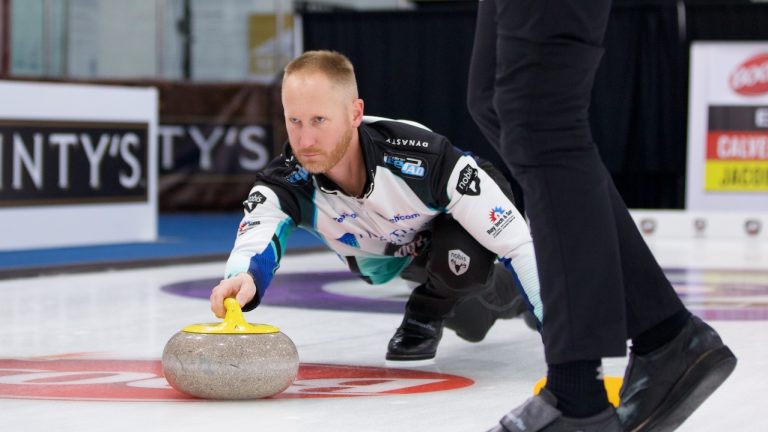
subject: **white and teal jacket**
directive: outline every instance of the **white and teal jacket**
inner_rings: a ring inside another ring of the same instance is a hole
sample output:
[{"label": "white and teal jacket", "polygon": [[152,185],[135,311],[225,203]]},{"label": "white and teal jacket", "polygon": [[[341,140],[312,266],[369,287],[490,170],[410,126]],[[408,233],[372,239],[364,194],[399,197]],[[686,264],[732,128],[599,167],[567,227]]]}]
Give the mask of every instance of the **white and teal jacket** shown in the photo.
[{"label": "white and teal jacket", "polygon": [[260,172],[244,206],[244,215],[226,267],[226,278],[248,271],[253,277],[258,289],[258,297],[246,310],[256,306],[270,283],[279,263],[290,233],[298,226],[315,234],[353,270],[369,283],[376,284],[387,282],[399,274],[428,242],[431,221],[441,213],[448,213],[482,245],[495,253],[517,277],[537,316],[541,319],[541,305],[533,245],[527,223],[487,169],[490,165],[452,146],[446,138],[415,123],[366,116],[358,131],[367,174],[367,181],[362,198],[346,195],[326,176],[309,174],[292,154],[287,143],[282,153]]}]

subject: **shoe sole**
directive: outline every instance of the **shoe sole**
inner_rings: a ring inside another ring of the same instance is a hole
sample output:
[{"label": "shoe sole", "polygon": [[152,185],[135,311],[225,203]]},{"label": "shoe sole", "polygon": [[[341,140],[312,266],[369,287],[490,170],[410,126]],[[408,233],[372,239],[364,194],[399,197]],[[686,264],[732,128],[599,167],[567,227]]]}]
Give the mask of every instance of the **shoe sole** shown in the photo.
[{"label": "shoe sole", "polygon": [[434,359],[436,353],[426,354],[420,354],[402,355],[392,354],[388,353],[384,358],[388,361],[411,361],[430,360]]},{"label": "shoe sole", "polygon": [[679,426],[728,378],[736,366],[737,359],[727,345],[707,353],[697,360],[673,387],[668,395],[655,411],[641,424],[628,431],[630,432],[663,432],[675,430]]}]

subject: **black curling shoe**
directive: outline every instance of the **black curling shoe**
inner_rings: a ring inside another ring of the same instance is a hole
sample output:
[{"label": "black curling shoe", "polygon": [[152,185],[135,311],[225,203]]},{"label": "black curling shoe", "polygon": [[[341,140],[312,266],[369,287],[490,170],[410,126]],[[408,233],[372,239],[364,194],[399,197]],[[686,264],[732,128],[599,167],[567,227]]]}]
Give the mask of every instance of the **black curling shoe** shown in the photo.
[{"label": "black curling shoe", "polygon": [[495,427],[486,432],[622,432],[614,407],[611,406],[602,412],[588,418],[574,418],[566,417],[556,408],[558,399],[544,387],[541,392],[504,416]]},{"label": "black curling shoe", "polygon": [[428,360],[434,358],[440,341],[442,336],[443,322],[441,319],[432,319],[417,317],[406,312],[403,321],[389,342],[386,356],[386,360],[399,361]]},{"label": "black curling shoe", "polygon": [[629,432],[650,431],[672,431],[685,421],[728,377],[736,366],[737,359],[728,347],[724,345],[716,331],[697,317],[693,316],[677,337],[657,350],[645,355],[631,354],[620,393],[620,402],[617,413],[624,429]]}]

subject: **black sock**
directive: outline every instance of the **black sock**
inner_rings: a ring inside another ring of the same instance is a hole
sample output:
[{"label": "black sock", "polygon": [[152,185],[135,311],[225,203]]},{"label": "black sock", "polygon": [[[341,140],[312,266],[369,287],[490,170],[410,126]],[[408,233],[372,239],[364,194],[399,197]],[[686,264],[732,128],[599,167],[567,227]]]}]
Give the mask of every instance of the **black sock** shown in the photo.
[{"label": "black sock", "polygon": [[631,351],[637,355],[645,355],[661,347],[676,337],[682,330],[689,320],[691,314],[687,309],[683,309],[632,339],[632,344]]},{"label": "black sock", "polygon": [[559,364],[548,365],[548,372],[546,388],[556,396],[558,400],[557,408],[567,417],[589,417],[603,411],[609,407],[607,396],[601,371],[601,360],[585,360]]}]

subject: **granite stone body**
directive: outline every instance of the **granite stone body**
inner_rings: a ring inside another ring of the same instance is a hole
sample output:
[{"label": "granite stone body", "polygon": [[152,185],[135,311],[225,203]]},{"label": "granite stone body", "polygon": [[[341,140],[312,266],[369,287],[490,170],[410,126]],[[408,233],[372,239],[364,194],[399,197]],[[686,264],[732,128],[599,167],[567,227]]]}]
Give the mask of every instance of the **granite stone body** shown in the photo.
[{"label": "granite stone body", "polygon": [[268,397],[280,393],[289,387],[296,378],[299,366],[298,352],[290,338],[281,332],[261,334],[209,334],[180,331],[169,340],[163,352],[162,364],[166,380],[175,389],[186,394],[207,399],[255,399]]}]

